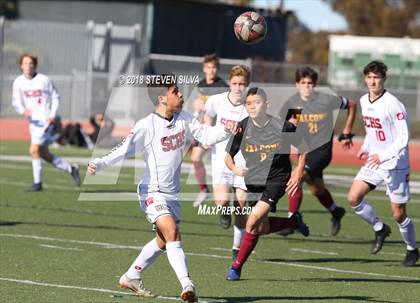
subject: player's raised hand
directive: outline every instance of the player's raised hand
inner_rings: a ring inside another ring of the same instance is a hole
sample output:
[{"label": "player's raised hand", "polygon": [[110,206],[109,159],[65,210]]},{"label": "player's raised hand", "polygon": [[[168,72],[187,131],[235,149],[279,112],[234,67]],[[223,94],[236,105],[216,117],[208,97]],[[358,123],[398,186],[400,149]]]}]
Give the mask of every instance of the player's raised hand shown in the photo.
[{"label": "player's raised hand", "polygon": [[377,169],[381,163],[380,159],[379,158],[378,154],[372,154],[374,155],[369,155],[369,156],[366,162],[365,166],[368,168],[373,169]]},{"label": "player's raised hand", "polygon": [[298,121],[296,117],[294,116],[293,116],[287,121],[290,123],[296,127],[297,127]]},{"label": "player's raised hand", "polygon": [[243,176],[247,175],[249,169],[245,166],[239,166],[241,165],[237,166],[235,165],[232,171],[233,171],[234,174],[238,176]]},{"label": "player's raised hand", "polygon": [[354,135],[355,134],[347,133],[342,133],[338,138],[338,140],[341,144],[343,149],[345,150],[349,150],[353,145],[352,138]]},{"label": "player's raised hand", "polygon": [[236,134],[238,131],[238,123],[236,122],[230,122],[225,125],[225,130],[232,134]]},{"label": "player's raised hand", "polygon": [[95,175],[96,173],[97,167],[95,163],[93,162],[89,162],[87,170],[90,175]]},{"label": "player's raised hand", "polygon": [[361,149],[360,149],[357,154],[357,158],[361,160],[366,160],[368,157],[368,153],[365,151]]}]

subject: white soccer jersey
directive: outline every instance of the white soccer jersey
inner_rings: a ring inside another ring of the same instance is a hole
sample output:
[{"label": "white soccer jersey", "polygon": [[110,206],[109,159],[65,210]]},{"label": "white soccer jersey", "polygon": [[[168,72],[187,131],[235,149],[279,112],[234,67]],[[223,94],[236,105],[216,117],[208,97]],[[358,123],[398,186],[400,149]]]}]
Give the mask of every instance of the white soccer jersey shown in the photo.
[{"label": "white soccer jersey", "polygon": [[393,95],[386,91],[381,96],[372,102],[369,99],[368,93],[361,97],[360,101],[362,112],[362,117],[365,128],[366,134],[365,140],[361,148],[371,154],[378,154],[381,161],[379,168],[387,170],[394,169],[404,169],[409,167],[409,154],[408,150],[409,136],[409,128],[407,118],[407,114],[404,105]]},{"label": "white soccer jersey", "polygon": [[45,126],[48,118],[54,118],[56,117],[59,105],[59,96],[51,80],[45,75],[38,73],[31,79],[29,79],[22,75],[16,78],[13,83],[13,105],[15,109],[19,114],[23,114],[25,109],[29,109],[32,113],[30,118],[30,122],[39,126]]},{"label": "white soccer jersey", "polygon": [[169,121],[156,113],[152,113],[145,118],[138,121],[128,136],[107,155],[99,159],[93,161],[97,166],[98,171],[138,152],[143,152],[146,166],[143,178],[139,183],[139,192],[143,194],[153,192],[174,193],[178,193],[180,189],[180,181],[181,165],[184,154],[188,149],[187,143],[194,139],[205,145],[211,145],[228,138],[230,133],[226,131],[224,127],[211,127],[207,125],[201,124],[188,112],[183,111],[174,114],[173,118]]},{"label": "white soccer jersey", "polygon": [[[219,94],[215,95],[209,97],[205,105],[207,115],[213,118],[216,117],[216,126],[223,126],[233,122],[239,122],[249,116],[243,104],[234,105],[229,99],[228,96],[229,92]],[[222,156],[224,160],[226,153],[226,146],[229,141],[224,141],[216,144],[212,147],[212,155]]]}]

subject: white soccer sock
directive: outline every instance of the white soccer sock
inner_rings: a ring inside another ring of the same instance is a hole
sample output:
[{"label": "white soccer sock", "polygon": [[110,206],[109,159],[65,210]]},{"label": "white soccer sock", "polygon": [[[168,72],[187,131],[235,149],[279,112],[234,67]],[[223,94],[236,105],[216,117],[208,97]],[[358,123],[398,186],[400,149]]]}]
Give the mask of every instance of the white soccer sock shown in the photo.
[{"label": "white soccer sock", "polygon": [[368,223],[373,226],[374,231],[380,231],[383,227],[383,222],[377,217],[375,212],[373,208],[369,205],[368,201],[364,199],[360,204],[355,207],[352,207],[356,213],[357,214],[361,217]]},{"label": "white soccer sock", "polygon": [[240,228],[235,225],[233,226],[234,232],[233,243],[233,247],[231,248],[239,250],[242,239],[245,232],[245,230],[244,228]]},{"label": "white soccer sock", "polygon": [[71,164],[60,157],[55,155],[53,156],[52,165],[58,169],[65,171],[69,173],[73,172],[72,171],[72,167]]},{"label": "white soccer sock", "polygon": [[181,245],[181,241],[176,241],[172,242],[167,242],[166,245],[167,256],[169,261],[179,280],[183,288],[188,284],[191,283],[188,272],[188,267],[186,257]]},{"label": "white soccer sock", "polygon": [[412,221],[408,216],[402,223],[398,224],[399,226],[400,232],[403,238],[403,239],[407,246],[407,250],[411,250],[411,251],[416,249],[416,234],[414,225]]},{"label": "white soccer sock", "polygon": [[140,279],[140,273],[150,266],[159,256],[164,250],[160,249],[157,244],[156,237],[154,239],[147,243],[142,249],[140,253],[128,270],[125,274],[131,279]]},{"label": "white soccer sock", "polygon": [[33,175],[34,183],[41,183],[42,181],[42,160],[40,159],[32,159]]}]

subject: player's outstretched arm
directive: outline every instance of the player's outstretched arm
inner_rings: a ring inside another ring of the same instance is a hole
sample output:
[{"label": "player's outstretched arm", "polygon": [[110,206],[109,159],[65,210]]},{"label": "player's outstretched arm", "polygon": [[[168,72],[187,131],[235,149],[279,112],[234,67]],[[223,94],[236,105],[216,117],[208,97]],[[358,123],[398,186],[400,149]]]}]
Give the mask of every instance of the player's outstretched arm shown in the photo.
[{"label": "player's outstretched arm", "polygon": [[88,173],[93,174],[97,172],[115,164],[124,159],[134,155],[136,153],[140,152],[144,149],[145,145],[146,135],[146,128],[140,120],[131,131],[127,137],[123,139],[123,141],[113,148],[108,154],[103,157],[92,160],[88,165]]},{"label": "player's outstretched arm", "polygon": [[192,135],[194,139],[205,145],[213,145],[228,139],[231,134],[235,133],[237,126],[232,124],[228,126],[223,127],[219,126],[210,126],[205,124],[201,124],[199,121],[194,118],[189,124],[189,128]]}]

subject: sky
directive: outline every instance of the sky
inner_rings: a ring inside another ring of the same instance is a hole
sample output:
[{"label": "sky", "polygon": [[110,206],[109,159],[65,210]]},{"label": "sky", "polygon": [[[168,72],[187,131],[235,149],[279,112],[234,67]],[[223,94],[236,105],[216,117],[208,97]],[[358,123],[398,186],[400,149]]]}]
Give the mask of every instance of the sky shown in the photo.
[{"label": "sky", "polygon": [[[308,26],[312,31],[327,30],[332,31],[345,30],[347,26],[345,19],[339,14],[333,11],[328,4],[320,0],[284,0],[284,10],[293,10],[301,22]],[[256,7],[261,7],[268,8],[277,7],[280,1],[281,0],[253,0],[253,5]]]}]

